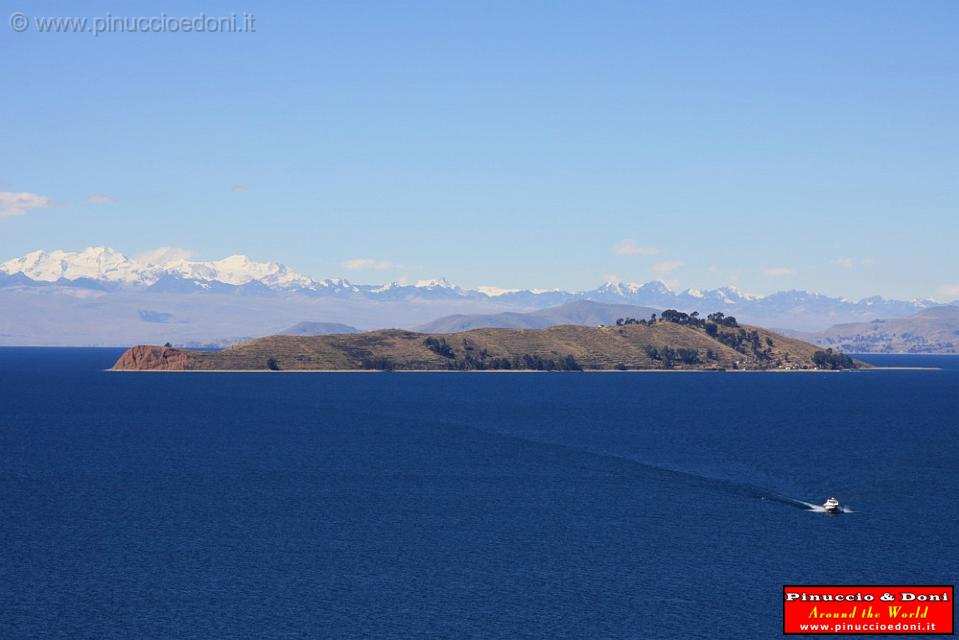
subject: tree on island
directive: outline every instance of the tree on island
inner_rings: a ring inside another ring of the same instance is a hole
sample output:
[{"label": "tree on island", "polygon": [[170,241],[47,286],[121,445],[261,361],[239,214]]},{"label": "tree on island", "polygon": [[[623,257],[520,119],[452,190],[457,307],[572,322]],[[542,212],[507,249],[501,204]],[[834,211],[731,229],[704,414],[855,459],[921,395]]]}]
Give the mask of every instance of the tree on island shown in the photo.
[{"label": "tree on island", "polygon": [[708,320],[720,326],[735,328],[739,326],[735,317],[731,316],[726,316],[721,312],[715,312],[707,316]]},{"label": "tree on island", "polygon": [[853,368],[853,360],[846,354],[839,352],[834,352],[830,347],[823,351],[816,351],[813,355],[813,361],[816,366],[821,369],[827,369],[832,370]]}]

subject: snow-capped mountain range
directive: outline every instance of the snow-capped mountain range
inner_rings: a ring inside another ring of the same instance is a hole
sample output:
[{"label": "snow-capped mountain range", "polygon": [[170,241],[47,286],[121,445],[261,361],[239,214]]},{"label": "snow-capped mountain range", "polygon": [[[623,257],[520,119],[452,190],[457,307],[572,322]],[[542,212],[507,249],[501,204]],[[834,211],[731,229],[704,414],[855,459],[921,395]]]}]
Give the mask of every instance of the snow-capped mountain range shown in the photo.
[{"label": "snow-capped mountain range", "polygon": [[48,252],[39,250],[0,264],[0,272],[9,275],[21,274],[36,282],[91,280],[99,282],[138,286],[151,286],[168,277],[181,278],[203,284],[216,283],[237,286],[258,282],[270,288],[291,289],[314,287],[325,285],[288,269],[283,265],[274,262],[258,263],[242,255],[234,255],[220,260],[203,262],[178,259],[158,264],[135,260],[109,247],[90,247],[77,253],[58,250]]},{"label": "snow-capped mountain range", "polygon": [[532,311],[579,300],[706,312],[721,311],[758,326],[806,331],[820,330],[837,323],[901,317],[941,304],[931,300],[898,301],[874,297],[853,301],[802,291],[784,291],[765,296],[748,295],[731,286],[707,291],[692,289],[674,291],[658,280],[644,284],[607,282],[589,291],[503,289],[494,287],[462,288],[442,278],[411,283],[357,284],[341,278],[314,279],[274,262],[260,263],[240,254],[214,261],[134,259],[108,247],[93,247],[80,251],[37,251],[0,263],[0,344],[114,344],[149,340],[153,334],[202,341],[242,335],[264,335],[303,321],[344,323],[365,329],[415,326],[448,314]]},{"label": "snow-capped mountain range", "polygon": [[805,309],[817,308],[824,311],[851,306],[901,315],[941,304],[931,300],[898,301],[872,297],[857,302],[796,290],[761,296],[746,294],[731,286],[707,291],[692,289],[676,292],[658,280],[644,283],[607,282],[595,289],[586,291],[503,289],[492,287],[464,289],[443,278],[417,281],[411,284],[391,283],[380,285],[354,284],[342,278],[313,279],[275,262],[256,262],[243,255],[234,255],[215,261],[170,260],[159,264],[133,259],[114,249],[106,247],[91,247],[79,252],[38,250],[0,264],[0,286],[56,284],[97,289],[128,287],[170,292],[197,290],[224,292],[241,288],[264,292],[287,292],[311,295],[353,295],[382,300],[408,299],[412,296],[423,298],[466,298],[545,306],[580,299],[661,307],[717,309],[766,307],[783,311],[801,304]]}]

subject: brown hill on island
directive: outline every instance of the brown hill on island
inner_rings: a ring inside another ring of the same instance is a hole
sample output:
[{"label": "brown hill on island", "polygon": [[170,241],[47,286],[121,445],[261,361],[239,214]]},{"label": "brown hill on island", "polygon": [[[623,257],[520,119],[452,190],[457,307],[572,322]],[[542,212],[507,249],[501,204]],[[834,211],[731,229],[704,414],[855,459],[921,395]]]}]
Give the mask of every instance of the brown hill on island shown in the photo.
[{"label": "brown hill on island", "polygon": [[183,350],[166,347],[138,346],[127,350],[113,367],[118,370],[603,370],[621,369],[638,370],[670,369],[703,370],[734,369],[831,369],[863,366],[842,355],[822,350],[814,345],[754,327],[741,326],[713,315],[720,322],[706,321],[675,311],[669,320],[641,321],[606,327],[558,326],[541,329],[480,329],[448,334],[427,334],[398,330],[384,330],[354,334],[314,336],[274,336],[257,339],[216,352]]}]

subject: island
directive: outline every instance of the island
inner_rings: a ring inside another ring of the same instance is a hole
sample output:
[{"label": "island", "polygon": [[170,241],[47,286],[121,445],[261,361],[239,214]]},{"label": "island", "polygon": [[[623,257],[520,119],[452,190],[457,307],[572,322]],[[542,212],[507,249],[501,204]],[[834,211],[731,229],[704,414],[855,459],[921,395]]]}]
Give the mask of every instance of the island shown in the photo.
[{"label": "island", "polygon": [[593,327],[566,325],[537,329],[480,328],[456,333],[423,333],[392,329],[357,333],[304,336],[278,335],[251,340],[219,351],[204,351],[145,345],[129,348],[118,360],[112,369],[123,371],[349,371],[366,370],[389,371],[451,371],[714,370],[843,370],[867,366],[842,354],[760,328],[739,324],[734,318],[717,312],[701,319],[698,314],[668,310],[646,319],[621,318],[614,325]]}]

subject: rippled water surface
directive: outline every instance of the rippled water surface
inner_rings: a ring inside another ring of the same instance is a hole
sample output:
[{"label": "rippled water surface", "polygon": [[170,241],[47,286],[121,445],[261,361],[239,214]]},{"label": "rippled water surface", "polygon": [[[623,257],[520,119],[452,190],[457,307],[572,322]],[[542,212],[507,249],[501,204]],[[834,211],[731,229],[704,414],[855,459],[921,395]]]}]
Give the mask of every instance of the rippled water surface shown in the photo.
[{"label": "rippled water surface", "polygon": [[[959,357],[878,357],[882,364],[939,366],[943,369],[819,374],[696,373],[494,374],[140,374],[104,372],[120,352],[100,349],[0,349],[0,638],[766,638],[781,634],[781,588],[784,583],[953,583],[959,573],[959,465]],[[833,517],[808,508],[837,495],[852,512]]]}]

